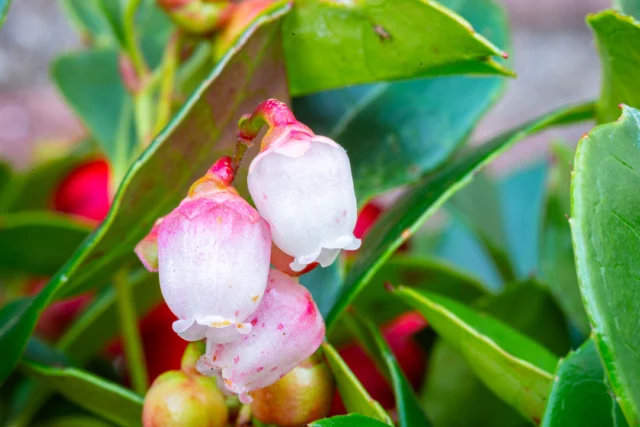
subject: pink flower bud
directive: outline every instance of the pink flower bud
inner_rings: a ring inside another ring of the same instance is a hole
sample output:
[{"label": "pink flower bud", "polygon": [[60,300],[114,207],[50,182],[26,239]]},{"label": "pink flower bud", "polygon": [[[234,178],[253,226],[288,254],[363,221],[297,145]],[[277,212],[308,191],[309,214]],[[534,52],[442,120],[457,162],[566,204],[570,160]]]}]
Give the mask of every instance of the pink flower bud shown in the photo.
[{"label": "pink flower bud", "polygon": [[263,300],[258,309],[248,320],[253,326],[252,331],[244,337],[225,344],[215,344],[209,341],[206,354],[198,361],[197,368],[200,373],[216,377],[221,390],[240,395],[240,400],[244,403],[251,403],[249,392],[269,386],[284,376],[317,350],[325,336],[325,324],[309,291],[290,277],[275,269],[271,269],[267,287]]},{"label": "pink flower bud", "polygon": [[229,158],[223,158],[214,165],[207,174],[193,185],[189,196],[173,211],[156,224],[151,232],[135,250],[147,268],[153,271],[157,264],[161,288],[165,301],[178,320],[173,323],[173,330],[186,340],[195,341],[206,337],[216,343],[226,342],[250,331],[253,325],[245,321],[258,307],[267,284],[271,243],[271,237],[268,224],[258,213],[228,185],[233,177]]},{"label": "pink flower bud", "polygon": [[259,212],[270,224],[274,243],[285,253],[294,257],[291,267],[294,271],[300,271],[310,264],[316,262],[325,267],[331,264],[342,249],[354,250],[359,248],[361,242],[353,234],[357,218],[357,206],[349,160],[345,150],[331,139],[315,135],[305,126],[297,122],[285,105],[274,100],[268,100],[251,116],[246,116],[240,120],[239,140],[245,141],[254,136],[255,129],[253,117],[257,114],[272,127],[263,141],[261,152],[251,163],[248,176],[249,190]]}]

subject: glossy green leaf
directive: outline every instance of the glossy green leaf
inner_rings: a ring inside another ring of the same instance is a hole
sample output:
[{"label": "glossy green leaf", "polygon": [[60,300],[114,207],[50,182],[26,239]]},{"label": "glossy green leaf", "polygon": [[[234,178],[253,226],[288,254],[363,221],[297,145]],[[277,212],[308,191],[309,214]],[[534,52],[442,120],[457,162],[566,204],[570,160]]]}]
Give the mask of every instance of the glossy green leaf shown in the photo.
[{"label": "glossy green leaf", "polygon": [[337,297],[344,282],[342,261],[338,258],[335,262],[326,268],[318,267],[312,271],[300,277],[300,283],[306,287],[311,293],[322,315],[326,316],[335,303]]},{"label": "glossy green leaf", "polygon": [[322,345],[324,356],[334,376],[338,390],[346,408],[349,413],[355,413],[367,416],[383,422],[389,425],[393,425],[388,415],[377,401],[373,400],[366,390],[351,371],[335,349],[329,344],[325,342]]},{"label": "glossy green leaf", "polygon": [[434,294],[416,291],[400,287],[395,293],[421,312],[438,334],[464,354],[476,375],[495,393],[529,419],[536,423],[541,419],[552,377],[558,358],[542,346],[499,320],[471,309],[450,299]]},{"label": "glossy green leaf", "polygon": [[593,116],[593,104],[586,104],[575,107],[571,107],[552,113],[505,134],[475,149],[449,164],[436,173],[427,176],[405,193],[372,227],[359,252],[359,257],[347,276],[340,298],[326,319],[329,329],[341,313],[353,299],[370,281],[376,272],[393,253],[398,248],[453,194],[471,180],[474,173],[521,139],[551,126],[583,120]]},{"label": "glossy green leaf", "polygon": [[[107,343],[117,337],[121,332],[116,303],[115,288],[109,287],[97,296],[91,306],[83,312],[59,340],[56,344],[56,349],[69,355],[73,362],[81,366],[87,363],[94,356],[104,348]],[[132,293],[135,311],[138,318],[142,317],[162,301],[157,275],[145,273],[131,280]],[[12,408],[12,421],[17,425],[26,425],[31,418],[53,393],[51,389],[35,384],[30,380],[25,380],[22,385],[26,397],[16,402],[16,407]]]},{"label": "glossy green leaf", "polygon": [[119,425],[125,426],[140,425],[142,414],[143,398],[127,389],[84,371],[73,368],[55,368],[28,362],[23,362],[22,367],[26,374],[57,391],[76,404]]},{"label": "glossy green leaf", "polygon": [[[392,83],[384,83],[346,88],[294,99],[294,110],[298,119],[312,128],[316,133],[328,136],[343,145],[349,154],[357,197],[360,205],[379,193],[418,180],[421,175],[438,167],[462,144],[478,121],[501,94],[505,82],[503,78],[443,77]],[[448,0],[443,3],[470,21],[480,34],[487,34],[500,46],[508,46],[508,26],[502,9],[490,0],[465,1],[461,2]]]},{"label": "glossy green leaf", "polygon": [[348,415],[337,416],[315,421],[309,424],[309,427],[381,427],[389,425],[375,419],[356,414],[350,414]]},{"label": "glossy green leaf", "polygon": [[375,349],[381,356],[386,366],[393,387],[399,427],[407,427],[422,426],[427,427],[431,425],[425,414],[421,408],[418,399],[405,375],[399,365],[394,354],[378,328],[373,322],[358,316],[358,320],[363,323],[364,328],[371,337],[376,348]]},{"label": "glossy green leaf", "polygon": [[108,157],[115,163],[121,163],[131,155],[133,140],[129,137],[130,133],[132,110],[131,98],[122,83],[118,66],[118,49],[114,47],[106,47],[96,49],[84,50],[59,56],[52,64],[52,78],[68,104],[101,145]]},{"label": "glossy green leaf", "polygon": [[[401,314],[408,311],[409,307],[402,301],[391,296],[385,284],[401,285],[412,288],[425,290],[440,294],[462,302],[467,303],[487,294],[487,287],[472,277],[456,269],[449,264],[436,259],[419,256],[398,255],[386,262],[377,272],[363,292],[359,293],[352,303],[360,312],[368,314],[376,313],[372,320],[378,325],[382,325],[392,320]],[[346,343],[352,336],[347,329],[340,327],[335,327],[329,337],[331,343],[337,346]]]},{"label": "glossy green leaf", "polygon": [[554,295],[571,323],[583,334],[588,335],[590,330],[577,279],[570,227],[568,219],[570,212],[570,181],[574,150],[566,147],[556,146],[554,150],[556,161],[550,180],[550,185],[545,214],[543,218],[543,233],[540,258],[541,277]]},{"label": "glossy green leaf", "polygon": [[[169,125],[163,130],[131,168],[123,180],[107,217],[33,301],[28,307],[5,307],[0,312],[0,319],[11,319],[11,323],[0,328],[0,347],[8,350],[0,353],[0,381],[5,379],[17,361],[41,311],[54,298],[72,295],[105,282],[113,272],[124,264],[135,261],[133,250],[138,241],[143,238],[157,218],[165,214],[179,203],[186,193],[192,182],[201,176],[221,153],[222,147],[215,147],[219,142],[233,140],[237,119],[241,114],[254,108],[261,101],[269,97],[286,99],[286,89],[280,51],[278,19],[289,10],[289,3],[282,1],[273,4],[253,21]],[[228,155],[228,145],[223,152]],[[254,58],[248,63],[246,57]]]},{"label": "glossy green leaf", "polygon": [[592,328],[592,335],[602,358],[613,389],[618,396],[624,414],[631,425],[640,424],[640,336],[638,332],[638,314],[640,310],[640,258],[636,255],[640,249],[640,197],[637,190],[640,185],[640,111],[624,106],[621,118],[614,123],[598,126],[580,141],[576,153],[572,185],[572,217],[571,224],[576,262],[581,291]]},{"label": "glossy green leaf", "polygon": [[603,72],[603,86],[597,109],[597,115],[599,122],[611,122],[618,118],[620,114],[619,104],[626,104],[636,108],[640,108],[640,81],[637,77],[637,70],[640,66],[640,58],[637,54],[640,49],[640,23],[631,17],[624,15],[612,10],[607,10],[588,17],[587,21],[593,30],[601,60]]},{"label": "glossy green leaf", "polygon": [[527,420],[513,408],[493,393],[477,376],[463,354],[452,345],[438,338],[430,354],[421,398],[423,406],[436,426],[476,427],[482,425],[494,427],[503,427],[530,426],[531,422]]},{"label": "glossy green leaf", "polygon": [[370,0],[354,2],[299,0],[283,27],[284,46],[291,93],[296,96],[341,87],[384,80],[404,79],[428,75],[463,73],[508,74],[510,73],[490,57],[503,56],[503,52],[472,29],[470,24],[452,12],[437,3],[427,0]]},{"label": "glossy green leaf", "polygon": [[0,266],[0,272],[19,273],[38,275],[50,275],[55,273],[75,251],[89,234],[91,230],[90,226],[64,215],[45,212],[31,212],[29,213],[9,214],[0,216]]},{"label": "glossy green leaf", "polygon": [[[422,398],[428,414],[433,418],[434,424],[464,426],[489,425],[493,427],[529,424],[520,414],[497,396],[480,380],[463,354],[450,343],[440,340],[435,346],[431,355]],[[530,280],[522,283],[512,284],[501,294],[482,298],[474,304],[477,310],[501,321],[559,355],[565,355],[569,348],[569,338],[562,313],[546,289],[534,281]],[[466,411],[459,411],[462,406]]]},{"label": "glossy green leaf", "polygon": [[614,5],[625,14],[633,16],[636,20],[640,20],[640,3],[636,0],[613,0]]},{"label": "glossy green leaf", "polygon": [[588,340],[576,351],[569,354],[559,365],[541,425],[545,427],[559,427],[571,425],[586,427],[624,427],[628,425],[606,380],[606,375],[593,340]]}]

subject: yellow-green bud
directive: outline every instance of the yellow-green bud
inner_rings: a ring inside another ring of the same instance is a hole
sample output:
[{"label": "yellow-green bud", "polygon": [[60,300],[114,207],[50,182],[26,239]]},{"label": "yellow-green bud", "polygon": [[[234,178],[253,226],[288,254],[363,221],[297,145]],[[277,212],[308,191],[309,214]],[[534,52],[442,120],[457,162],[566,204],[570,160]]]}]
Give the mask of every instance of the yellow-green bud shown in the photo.
[{"label": "yellow-green bud", "polygon": [[255,418],[266,424],[273,424],[283,427],[294,427],[303,426],[313,421],[327,416],[332,404],[335,387],[334,380],[328,367],[320,355],[316,353],[302,363],[278,381],[270,386],[250,393],[253,400],[251,408]]},{"label": "yellow-green bud", "polygon": [[196,341],[188,344],[183,354],[181,361],[181,370],[186,373],[190,375],[199,375],[199,374],[196,368],[196,364],[199,358],[205,353],[206,347],[205,341]]},{"label": "yellow-green bud", "polygon": [[143,427],[194,427],[199,426],[224,427],[229,419],[224,397],[217,388],[213,378],[189,375],[181,371],[168,371],[157,378],[152,385],[145,398],[143,410]]}]

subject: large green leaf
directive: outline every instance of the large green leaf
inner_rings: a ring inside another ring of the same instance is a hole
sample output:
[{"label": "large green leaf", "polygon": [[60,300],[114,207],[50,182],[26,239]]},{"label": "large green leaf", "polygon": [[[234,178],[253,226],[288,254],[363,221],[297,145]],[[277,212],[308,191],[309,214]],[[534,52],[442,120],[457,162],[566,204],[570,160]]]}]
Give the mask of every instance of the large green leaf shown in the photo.
[{"label": "large green leaf", "polygon": [[358,321],[363,323],[364,328],[370,336],[375,346],[375,350],[381,357],[384,362],[390,378],[393,387],[399,427],[407,427],[422,426],[427,427],[431,425],[421,408],[418,399],[405,375],[399,365],[394,354],[378,328],[372,321],[362,318],[358,316]]},{"label": "large green leaf", "polygon": [[[463,354],[451,343],[441,340],[435,345],[431,355],[422,400],[428,413],[435,424],[444,426],[453,425],[461,427],[465,426],[488,425],[495,427],[510,427],[529,424],[518,412],[497,396],[480,380]],[[500,295],[482,298],[475,305],[478,310],[506,323],[511,327],[548,348],[557,354],[565,354],[569,348],[569,341],[564,319],[560,310],[547,291],[533,280],[511,285]],[[459,411],[462,406],[465,410]]]},{"label": "large green leaf", "polygon": [[[280,49],[278,19],[289,10],[289,3],[281,1],[269,7],[251,23],[170,124],[160,134],[133,165],[123,180],[107,217],[42,291],[30,303],[4,308],[0,313],[0,319],[10,319],[10,323],[0,323],[0,347],[7,350],[0,353],[0,381],[5,379],[17,361],[40,313],[53,298],[71,295],[104,282],[112,272],[134,259],[133,248],[143,238],[157,218],[167,213],[185,196],[191,183],[204,174],[220,152],[219,141],[233,141],[237,120],[241,114],[254,108],[260,101],[270,97],[286,99],[286,87]],[[247,57],[253,58],[251,62],[246,61]]]},{"label": "large green leaf", "polygon": [[65,54],[56,58],[52,66],[52,77],[59,90],[69,105],[101,145],[108,157],[116,164],[125,163],[131,154],[133,139],[131,135],[132,101],[122,82],[118,66],[118,58],[119,52],[117,47],[105,47]]},{"label": "large green leaf", "polygon": [[640,310],[640,259],[637,255],[640,250],[640,196],[637,190],[640,186],[640,111],[624,106],[621,118],[614,123],[598,126],[580,141],[576,153],[572,185],[572,217],[571,224],[578,276],[583,297],[592,328],[592,335],[596,343],[612,385],[624,413],[631,425],[640,425],[640,336],[638,332],[638,314]]},{"label": "large green leaf", "polygon": [[640,23],[631,17],[624,15],[612,10],[607,10],[588,17],[587,21],[594,32],[601,59],[603,74],[603,87],[597,110],[597,114],[599,122],[609,122],[615,120],[620,114],[619,105],[623,103],[640,109],[640,80],[637,76],[637,71],[640,67]]},{"label": "large green leaf", "polygon": [[295,96],[347,86],[383,80],[404,79],[421,76],[460,73],[510,74],[507,70],[491,59],[494,55],[505,56],[503,52],[473,30],[468,22],[437,3],[429,0],[370,0],[354,2],[299,0],[283,27],[284,46],[291,93]]},{"label": "large green leaf", "polygon": [[612,0],[616,7],[626,14],[633,16],[636,20],[640,19],[640,3],[636,0]]},{"label": "large green leaf", "polygon": [[391,420],[388,415],[377,401],[373,400],[366,390],[351,371],[348,366],[342,359],[336,350],[329,343],[323,343],[322,346],[324,356],[335,378],[338,390],[346,408],[351,413],[356,413],[371,417],[392,426]]},{"label": "large green leaf", "polygon": [[89,234],[91,230],[90,226],[64,215],[45,212],[30,212],[27,213],[0,215],[0,268],[0,272],[19,273],[38,275],[52,275],[62,266]]},{"label": "large green leaf", "polygon": [[603,367],[593,340],[588,340],[575,352],[570,353],[559,365],[541,425],[545,427],[562,427],[572,425],[587,427],[623,427],[628,425],[615,398],[608,385]]},{"label": "large green leaf", "polygon": [[572,149],[562,146],[555,146],[553,150],[556,158],[556,163],[550,177],[550,185],[545,214],[543,220],[543,235],[540,258],[541,277],[554,295],[571,323],[586,336],[590,329],[580,293],[576,271],[570,228],[568,218],[570,211],[570,191],[571,165],[574,153]]},{"label": "large green leaf", "polygon": [[337,416],[320,420],[314,421],[309,424],[309,427],[381,427],[389,425],[375,419],[356,414],[350,414],[348,415]]},{"label": "large green leaf", "polygon": [[586,104],[575,107],[571,107],[555,112],[533,121],[503,135],[475,149],[444,167],[435,173],[427,176],[405,193],[372,227],[359,252],[359,257],[348,275],[339,300],[327,317],[327,324],[330,329],[340,314],[360,291],[368,284],[376,272],[392,254],[399,247],[453,194],[470,181],[477,170],[491,161],[518,141],[528,136],[551,126],[579,121],[593,116],[593,104]]},{"label": "large green leaf", "polygon": [[[442,77],[393,83],[384,83],[346,88],[294,99],[294,108],[297,118],[312,128],[316,133],[329,136],[345,147],[350,158],[356,192],[360,206],[370,198],[386,190],[417,180],[423,173],[433,170],[449,157],[463,142],[486,111],[502,93],[504,78]],[[448,1],[442,2],[470,21],[480,34],[490,35],[492,40],[500,46],[508,46],[508,27],[503,10],[490,0],[462,1]]]},{"label": "large green leaf", "polygon": [[558,358],[542,346],[504,323],[483,313],[479,313],[459,303],[438,295],[400,287],[395,293],[422,313],[437,333],[463,353],[474,372],[488,387],[527,418],[537,424],[542,416],[548,391],[551,385],[553,374]]},{"label": "large green leaf", "polygon": [[84,371],[73,368],[55,368],[29,362],[23,362],[22,366],[25,373],[57,391],[70,400],[84,408],[122,426],[134,426],[141,424],[143,398],[127,389]]}]

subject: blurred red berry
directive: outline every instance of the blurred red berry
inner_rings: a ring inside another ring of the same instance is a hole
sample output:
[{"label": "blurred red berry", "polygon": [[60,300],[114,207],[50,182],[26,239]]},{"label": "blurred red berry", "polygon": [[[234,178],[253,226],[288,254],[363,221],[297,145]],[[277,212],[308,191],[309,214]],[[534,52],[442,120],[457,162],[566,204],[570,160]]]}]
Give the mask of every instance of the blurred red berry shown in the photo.
[{"label": "blurred red berry", "polygon": [[[426,370],[427,353],[413,338],[415,334],[427,326],[426,322],[418,313],[410,312],[402,315],[395,319],[382,329],[383,334],[404,373],[413,387],[417,389],[421,386]],[[374,363],[359,345],[353,343],[341,348],[339,352],[341,356],[372,397],[379,402],[387,410],[395,407],[393,391],[391,387],[377,369]],[[336,393],[330,415],[346,414],[346,410],[340,396]]]},{"label": "blurred red berry", "polygon": [[98,221],[102,221],[107,214],[110,206],[109,187],[109,165],[104,159],[98,159],[83,164],[76,168],[62,180],[54,196],[53,203],[54,210],[75,215]]},{"label": "blurred red berry", "polygon": [[356,224],[354,230],[354,235],[358,238],[362,238],[368,231],[382,212],[383,210],[380,206],[373,201],[366,204],[361,211],[358,216]]}]

